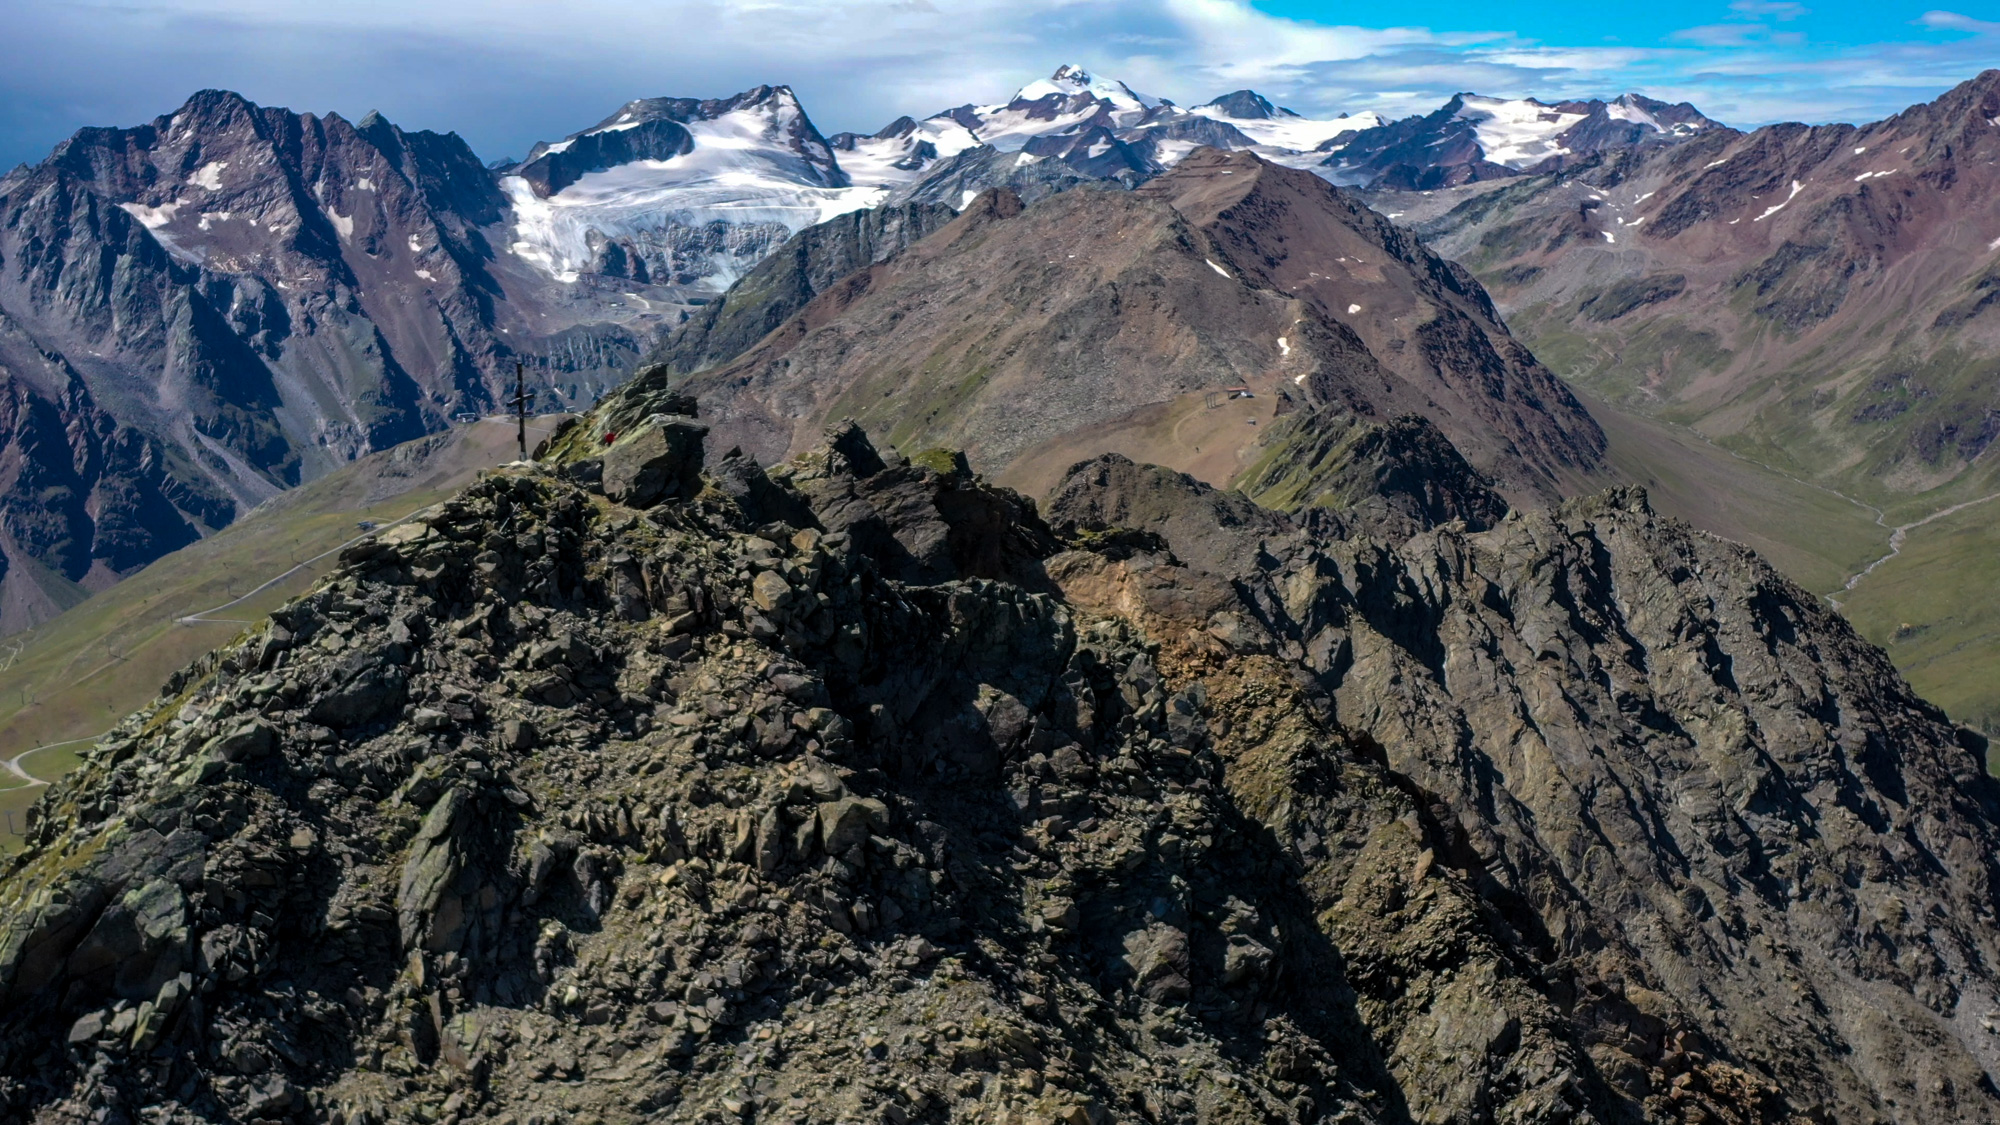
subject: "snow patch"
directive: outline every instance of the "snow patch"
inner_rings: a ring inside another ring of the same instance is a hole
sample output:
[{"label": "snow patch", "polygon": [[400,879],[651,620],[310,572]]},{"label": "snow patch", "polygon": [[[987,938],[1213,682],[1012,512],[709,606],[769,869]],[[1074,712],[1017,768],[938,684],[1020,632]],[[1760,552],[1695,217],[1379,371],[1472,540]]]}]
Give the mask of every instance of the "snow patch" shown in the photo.
[{"label": "snow patch", "polygon": [[412,234],[407,237],[407,243],[411,252],[420,254],[423,253],[423,247],[421,242],[416,235]]},{"label": "snow patch", "polygon": [[428,281],[435,280],[432,274],[429,270],[419,269],[414,272],[418,277]]},{"label": "snow patch", "polygon": [[1347,308],[1347,312],[1350,316],[1358,313],[1362,310],[1362,306],[1357,303],[1352,303]]},{"label": "snow patch", "polygon": [[187,183],[211,191],[221,190],[221,171],[228,165],[229,161],[210,161],[188,177]]},{"label": "snow patch", "polygon": [[1790,192],[1785,200],[1769,208],[1763,213],[1755,218],[1752,222],[1760,222],[1781,210],[1799,193],[1803,186],[1801,182],[1796,180],[1791,183]]},{"label": "snow patch", "polygon": [[1641,203],[1657,194],[1657,191],[1651,191],[1639,196],[1633,202],[1633,206]]},{"label": "snow patch", "polygon": [[133,203],[120,204],[121,208],[133,216],[148,230],[157,231],[166,226],[173,220],[175,213],[182,205],[179,200],[154,207]]},{"label": "snow patch", "polygon": [[1646,110],[1628,101],[1630,95],[1624,95],[1606,105],[1607,116],[1611,119],[1646,126],[1657,132],[1665,133],[1669,131]]},{"label": "snow patch", "polygon": [[1291,350],[1287,338],[1281,336],[1277,340],[1277,344],[1281,352],[1281,356],[1289,357]]},{"label": "snow patch", "polygon": [[1557,135],[1585,120],[1585,115],[1562,112],[1529,99],[1511,100],[1476,96],[1464,96],[1456,118],[1471,123],[1477,142],[1488,160],[1511,168],[1524,168],[1552,156],[1568,154],[1570,150],[1555,143]]},{"label": "snow patch", "polygon": [[919,123],[907,137],[858,137],[853,140],[853,149],[839,152],[838,161],[853,185],[869,187],[898,185],[915,181],[936,163],[930,159],[915,159],[917,147],[926,142],[935,150],[938,159],[947,159],[980,143],[971,131],[949,117],[935,117]]},{"label": "snow patch", "polygon": [[376,187],[369,177],[361,177],[357,179],[356,186],[357,190],[370,191],[375,191]]},{"label": "snow patch", "polygon": [[1884,177],[1895,174],[1895,170],[1885,170],[1865,172],[1854,177],[1854,182],[1862,182],[1872,178]]},{"label": "snow patch", "polygon": [[1211,260],[1205,259],[1210,268],[1223,277],[1228,278],[1233,277],[1223,267]]},{"label": "snow patch", "polygon": [[973,201],[980,194],[975,190],[968,189],[961,192],[961,199],[957,209],[961,211]]},{"label": "snow patch", "polygon": [[1867,150],[1867,146],[1858,146],[1853,149],[1853,153],[1856,155],[1864,154]]},{"label": "snow patch", "polygon": [[1259,145],[1299,152],[1309,152],[1319,145],[1342,135],[1381,126],[1383,119],[1373,112],[1363,112],[1340,118],[1273,117],[1266,119],[1249,119],[1230,117],[1217,106],[1203,105],[1188,110],[1192,114],[1227,123]]},{"label": "snow patch", "polygon": [[1994,251],[2000,251],[2000,238],[1995,238],[1988,246],[1989,252]]},{"label": "snow patch", "polygon": [[1707,169],[1712,169],[1723,165],[1729,162],[1727,157],[1724,159],[1712,162],[1704,166]]},{"label": "snow patch", "polygon": [[354,227],[353,217],[349,216],[344,216],[335,211],[328,209],[328,215],[340,238],[344,240],[351,239]]},{"label": "snow patch", "polygon": [[1603,236],[1608,243],[1615,243],[1615,237],[1613,233],[1608,231],[1602,232]]}]

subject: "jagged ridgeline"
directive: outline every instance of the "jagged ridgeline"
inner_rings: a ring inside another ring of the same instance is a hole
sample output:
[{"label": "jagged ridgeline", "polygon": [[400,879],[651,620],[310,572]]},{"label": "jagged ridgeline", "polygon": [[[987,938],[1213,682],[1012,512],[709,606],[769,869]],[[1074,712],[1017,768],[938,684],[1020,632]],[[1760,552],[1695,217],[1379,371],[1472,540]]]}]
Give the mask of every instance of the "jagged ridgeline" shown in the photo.
[{"label": "jagged ridgeline", "polygon": [[[1389,541],[1259,507],[1182,475],[1106,454],[1065,473],[1043,513],[944,454],[906,462],[849,425],[768,473],[738,453],[700,473],[706,424],[672,399],[606,448],[510,468],[349,550],[339,573],[174,680],[36,806],[31,845],[0,877],[0,1120],[23,1121],[828,1122],[1986,1121],[2000,1116],[1992,1081],[1994,791],[1972,747],[1836,617],[1742,549],[1654,516],[1634,490],[1472,524],[1398,507],[1419,529]],[[1428,437],[1366,438],[1405,451]]]}]

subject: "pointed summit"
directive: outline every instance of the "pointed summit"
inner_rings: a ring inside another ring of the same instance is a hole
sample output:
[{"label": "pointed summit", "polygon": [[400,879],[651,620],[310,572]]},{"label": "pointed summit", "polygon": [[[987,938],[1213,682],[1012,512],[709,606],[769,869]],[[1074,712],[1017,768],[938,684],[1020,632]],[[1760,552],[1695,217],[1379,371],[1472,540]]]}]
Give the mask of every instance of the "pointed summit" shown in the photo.
[{"label": "pointed summit", "polygon": [[1081,89],[1090,87],[1094,81],[1093,76],[1087,71],[1071,64],[1062,64],[1052,75],[1050,81],[1060,84],[1071,84]]},{"label": "pointed summit", "polygon": [[1010,103],[1033,102],[1055,96],[1067,101],[1088,96],[1116,107],[1143,110],[1169,103],[1162,99],[1137,93],[1121,81],[1101,78],[1074,64],[1063,64],[1054,71],[1050,78],[1030,83],[1019,90]]},{"label": "pointed summit", "polygon": [[1241,89],[1222,96],[1194,108],[1215,110],[1219,116],[1240,120],[1267,120],[1279,117],[1296,117],[1301,116],[1290,110],[1274,106],[1268,99],[1250,89]]}]

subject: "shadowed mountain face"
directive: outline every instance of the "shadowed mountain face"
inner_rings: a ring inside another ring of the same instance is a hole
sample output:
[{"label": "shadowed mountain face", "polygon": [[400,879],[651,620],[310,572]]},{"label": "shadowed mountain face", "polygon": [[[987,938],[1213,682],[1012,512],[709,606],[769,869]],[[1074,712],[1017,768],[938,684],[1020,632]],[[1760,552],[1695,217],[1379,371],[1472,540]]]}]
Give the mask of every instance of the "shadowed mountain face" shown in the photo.
[{"label": "shadowed mountain face", "polygon": [[[1046,513],[945,458],[909,462],[846,425],[771,473],[736,455],[699,481],[701,423],[681,415],[538,465],[511,465],[346,552],[338,573],[174,679],[37,804],[26,851],[0,864],[0,1101],[8,1120],[165,1119],[433,1122],[452,1117],[974,1120],[1691,1122],[1994,1122],[1994,887],[2000,801],[1972,746],[1827,609],[1743,550],[1655,516],[1635,489],[1534,512],[1375,536],[1269,510],[1170,470],[1106,454],[1063,472]],[[1423,421],[1396,421],[1382,463],[1439,455]],[[644,510],[626,505],[646,472],[694,486]]]},{"label": "shadowed mountain face", "polygon": [[[753,348],[696,374],[678,389],[698,398],[723,450],[735,444],[770,462],[805,447],[829,420],[852,415],[910,452],[941,444],[963,449],[975,468],[1040,492],[1071,460],[1108,449],[1143,455],[1225,484],[1259,458],[1270,420],[1289,411],[1331,409],[1384,420],[1400,413],[1427,417],[1478,468],[1518,496],[1547,497],[1596,471],[1602,436],[1576,401],[1507,334],[1476,281],[1322,180],[1245,155],[1203,151],[1137,192],[1069,192],[1024,207],[1011,193],[988,193],[952,223],[898,256],[838,281]],[[679,378],[664,368],[632,382],[603,406],[600,428],[615,430],[652,412],[648,402]]]},{"label": "shadowed mountain face", "polygon": [[535,363],[542,378],[601,386],[603,360],[624,364],[633,354],[631,337],[549,338],[572,320],[526,325],[547,285],[499,270],[482,228],[500,221],[505,203],[492,177],[457,136],[405,132],[373,115],[360,123],[257,107],[230,93],[200,93],[176,113],[135,129],[84,129],[39,165],[0,180],[0,398],[8,403],[0,452],[0,630],[22,627],[232,518],[236,512],[357,456],[436,430],[453,411],[492,409],[519,346],[564,353]]}]

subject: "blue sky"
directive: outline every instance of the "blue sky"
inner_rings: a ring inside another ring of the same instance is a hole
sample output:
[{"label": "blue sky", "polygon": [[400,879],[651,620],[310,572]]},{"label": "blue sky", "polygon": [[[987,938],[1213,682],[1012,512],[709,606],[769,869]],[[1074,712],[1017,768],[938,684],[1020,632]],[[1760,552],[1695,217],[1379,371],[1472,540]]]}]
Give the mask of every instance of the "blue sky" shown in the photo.
[{"label": "blue sky", "polygon": [[643,95],[723,96],[761,82],[793,84],[821,130],[873,130],[902,113],[922,115],[964,102],[993,100],[1069,61],[1187,105],[1247,85],[1305,113],[1374,110],[1396,116],[1430,110],[1457,90],[1548,99],[1636,92],[1695,105],[1728,124],[1873,120],[1938,94],[2000,60],[2000,12],[1888,0],[1698,0],[1661,4],[1446,0],[1401,6],[1268,0],[580,0],[357,0],[312,4],[259,0],[12,0],[0,5],[0,167],[37,159],[83,124],[134,124],[171,111],[196,88],[230,87],[261,103],[357,117],[375,108],[406,127],[459,131],[489,160],[591,124],[623,101]]}]

